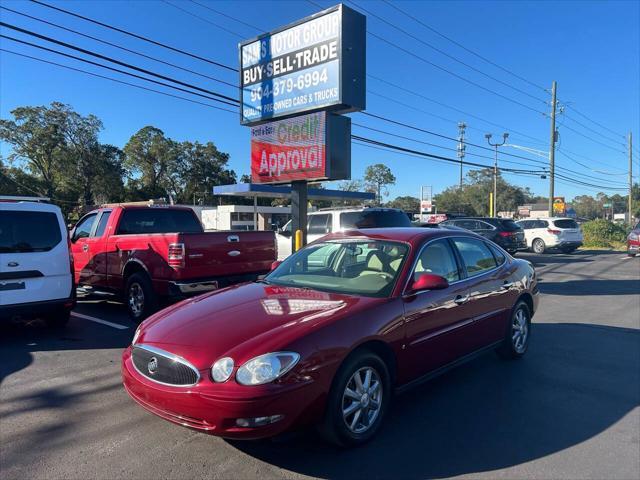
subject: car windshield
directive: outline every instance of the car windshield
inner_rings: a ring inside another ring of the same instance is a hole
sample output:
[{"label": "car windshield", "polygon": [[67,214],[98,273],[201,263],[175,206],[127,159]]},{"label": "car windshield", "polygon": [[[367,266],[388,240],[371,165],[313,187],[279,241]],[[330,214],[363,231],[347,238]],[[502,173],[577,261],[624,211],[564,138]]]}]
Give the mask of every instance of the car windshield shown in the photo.
[{"label": "car windshield", "polygon": [[370,240],[349,240],[315,243],[289,257],[264,279],[268,283],[283,286],[310,288],[322,291],[377,297],[386,297],[390,295],[397,280],[408,251],[408,245],[398,242]]}]

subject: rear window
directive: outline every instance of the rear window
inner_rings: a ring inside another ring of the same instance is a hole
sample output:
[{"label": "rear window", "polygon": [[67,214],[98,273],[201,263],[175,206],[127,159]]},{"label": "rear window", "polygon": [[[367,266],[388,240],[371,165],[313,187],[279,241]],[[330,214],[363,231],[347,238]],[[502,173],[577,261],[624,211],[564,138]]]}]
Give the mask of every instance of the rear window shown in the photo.
[{"label": "rear window", "polygon": [[0,253],[46,252],[52,249],[61,242],[62,236],[57,214],[50,212],[1,211],[0,212]]},{"label": "rear window", "polygon": [[500,225],[504,231],[515,231],[523,229],[511,219],[501,219],[503,220],[499,220]]},{"label": "rear window", "polygon": [[554,225],[559,228],[570,229],[576,229],[580,227],[578,225],[574,220],[570,219],[562,219],[560,220],[556,220],[554,221]]},{"label": "rear window", "polygon": [[143,209],[129,209],[124,211],[118,230],[118,234],[143,234],[166,233],[202,233],[202,227],[191,210],[162,209],[155,208],[147,208]]},{"label": "rear window", "polygon": [[357,229],[376,228],[399,227],[412,227],[411,222],[406,214],[400,211],[388,210],[365,210],[360,212],[345,212],[340,214],[340,225],[342,229]]}]

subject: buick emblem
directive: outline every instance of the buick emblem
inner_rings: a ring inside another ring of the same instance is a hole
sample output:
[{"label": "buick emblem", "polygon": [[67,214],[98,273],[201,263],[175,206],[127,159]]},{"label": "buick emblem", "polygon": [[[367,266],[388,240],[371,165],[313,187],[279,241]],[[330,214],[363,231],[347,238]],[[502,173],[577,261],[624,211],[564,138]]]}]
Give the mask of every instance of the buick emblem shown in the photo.
[{"label": "buick emblem", "polygon": [[156,357],[152,357],[148,363],[147,368],[148,368],[148,372],[152,375],[156,373],[158,369],[158,361]]}]

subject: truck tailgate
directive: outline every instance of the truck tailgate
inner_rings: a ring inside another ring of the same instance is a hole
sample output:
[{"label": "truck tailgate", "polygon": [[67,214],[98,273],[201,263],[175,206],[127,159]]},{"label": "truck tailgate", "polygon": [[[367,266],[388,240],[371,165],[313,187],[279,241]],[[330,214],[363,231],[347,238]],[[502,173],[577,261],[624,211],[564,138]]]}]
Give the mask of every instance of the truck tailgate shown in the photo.
[{"label": "truck tailgate", "polygon": [[178,234],[178,241],[185,245],[185,253],[184,268],[177,269],[177,279],[188,279],[238,275],[250,273],[264,273],[269,271],[272,263],[276,258],[275,233],[271,231],[218,231],[214,232]]}]

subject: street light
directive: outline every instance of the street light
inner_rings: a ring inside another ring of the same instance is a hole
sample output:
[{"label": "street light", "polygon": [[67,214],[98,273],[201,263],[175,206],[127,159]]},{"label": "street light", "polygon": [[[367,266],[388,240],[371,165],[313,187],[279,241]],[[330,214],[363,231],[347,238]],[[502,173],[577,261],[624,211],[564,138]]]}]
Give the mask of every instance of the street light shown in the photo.
[{"label": "street light", "polygon": [[503,135],[503,141],[500,143],[491,143],[492,134],[488,133],[484,135],[489,145],[495,147],[495,156],[494,165],[493,184],[494,182],[493,191],[493,212],[490,212],[491,216],[496,217],[497,215],[497,174],[498,166],[497,168],[498,154],[498,147],[505,144],[509,134],[505,132]]}]

